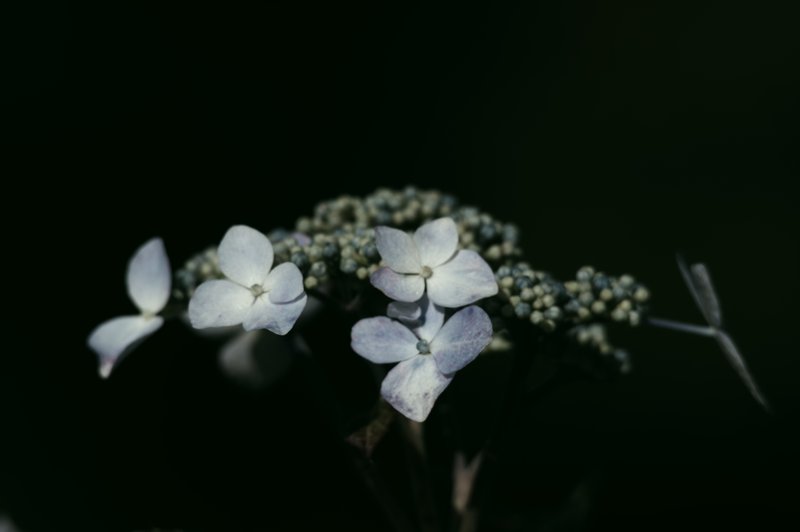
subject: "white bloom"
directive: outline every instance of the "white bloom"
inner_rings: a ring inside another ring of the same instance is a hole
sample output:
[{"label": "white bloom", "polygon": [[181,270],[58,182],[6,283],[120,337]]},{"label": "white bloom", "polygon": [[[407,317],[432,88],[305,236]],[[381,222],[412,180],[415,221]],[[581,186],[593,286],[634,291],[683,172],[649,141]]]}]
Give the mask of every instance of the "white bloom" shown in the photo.
[{"label": "white bloom", "polygon": [[163,242],[160,238],[153,238],[139,248],[129,262],[127,274],[127,285],[129,296],[140,311],[139,315],[118,317],[105,322],[95,328],[88,338],[88,344],[100,357],[99,373],[103,378],[108,377],[115,364],[130,346],[158,330],[163,325],[163,318],[156,315],[165,307],[169,298],[171,286],[171,273],[170,266]]},{"label": "white bloom", "polygon": [[207,281],[198,287],[189,303],[189,318],[194,328],[222,327],[242,324],[245,330],[266,329],[281,336],[290,331],[306,305],[307,297],[304,291],[302,274],[294,263],[282,263],[272,270],[273,258],[273,248],[268,238],[257,230],[242,225],[230,227],[218,248],[219,268],[228,279]]},{"label": "white bloom", "polygon": [[437,398],[450,383],[455,373],[474,359],[492,339],[492,326],[488,315],[477,306],[470,306],[457,312],[444,323],[442,308],[423,299],[420,303],[421,311],[395,305],[390,312],[406,321],[414,320],[410,327],[387,317],[377,317],[364,319],[355,324],[351,332],[351,347],[361,356],[375,363],[398,363],[387,375],[381,386],[381,394],[394,408],[410,419],[421,422],[427,418]]},{"label": "white bloom", "polygon": [[376,227],[376,245],[386,266],[376,271],[370,278],[371,283],[389,297],[402,302],[414,302],[421,298],[427,286],[428,297],[436,304],[448,308],[464,306],[483,298],[495,295],[499,290],[491,268],[478,253],[470,250],[458,250],[458,230],[452,218],[440,218],[418,228],[413,237],[401,230],[385,227]]}]

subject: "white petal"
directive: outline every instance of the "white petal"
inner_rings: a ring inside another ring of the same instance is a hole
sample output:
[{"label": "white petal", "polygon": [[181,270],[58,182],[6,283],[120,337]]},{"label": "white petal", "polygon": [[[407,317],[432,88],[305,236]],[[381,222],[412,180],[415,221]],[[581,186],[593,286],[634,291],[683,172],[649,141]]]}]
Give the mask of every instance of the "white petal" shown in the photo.
[{"label": "white petal", "polygon": [[393,301],[387,305],[387,316],[400,320],[407,324],[416,322],[422,318],[422,308],[419,302],[405,302]]},{"label": "white petal", "polygon": [[256,284],[263,284],[269,272],[273,262],[273,248],[267,237],[260,232],[248,226],[239,225],[232,227],[228,230],[219,246],[218,251],[220,270],[230,279],[248,288]]},{"label": "white petal", "polygon": [[444,309],[441,307],[432,303],[428,297],[423,297],[420,302],[423,312],[423,317],[420,324],[414,328],[415,334],[422,339],[431,342],[440,330],[444,321]]},{"label": "white petal", "polygon": [[387,267],[382,267],[370,276],[370,283],[390,298],[403,302],[413,302],[419,300],[424,293],[425,287],[425,282],[421,276],[414,274],[404,274],[398,273]]},{"label": "white petal", "polygon": [[478,355],[491,341],[493,332],[491,321],[486,312],[476,306],[470,306],[455,313],[444,325],[431,343],[430,347],[439,369],[446,374],[451,374],[459,370],[475,359]]},{"label": "white petal", "polygon": [[199,329],[211,327],[221,327],[237,325],[243,322],[255,299],[249,290],[229,280],[211,280],[200,285],[195,291],[189,303],[188,311],[190,321],[193,327]]},{"label": "white petal", "polygon": [[428,295],[434,303],[447,308],[454,308],[467,305],[483,298],[495,295],[498,291],[498,286],[494,274],[489,266],[479,254],[470,250],[461,250],[449,261],[434,269],[433,274],[427,281]]},{"label": "white petal", "polygon": [[437,398],[451,382],[452,378],[444,375],[440,372],[432,356],[428,355],[420,355],[405,361],[401,362],[388,373],[381,386],[381,394],[385,400],[406,417],[415,421],[422,422],[427,418]]},{"label": "white petal", "polygon": [[418,228],[413,237],[417,247],[422,265],[433,268],[442,264],[452,257],[456,252],[458,244],[458,231],[455,223],[451,218],[445,217],[429,222]]},{"label": "white petal", "polygon": [[380,226],[375,229],[376,246],[382,258],[391,269],[399,273],[419,273],[421,266],[420,259],[417,248],[412,237],[405,232],[394,228]]},{"label": "white petal", "polygon": [[387,314],[389,317],[396,318],[413,331],[416,336],[429,342],[434,338],[440,329],[444,320],[444,309],[430,302],[428,296],[424,296],[417,302],[412,303],[394,302],[390,303],[387,308]]},{"label": "white petal", "polygon": [[266,329],[278,335],[285,335],[291,330],[304,309],[308,298],[304,293],[301,296],[290,302],[278,304],[271,302],[268,297],[262,296],[258,298],[248,312],[243,324],[245,330]]},{"label": "white petal", "polygon": [[99,355],[99,372],[102,377],[108,377],[113,367],[130,346],[153,333],[163,325],[163,318],[157,316],[153,317],[135,316],[116,317],[103,323],[93,330],[88,339],[88,346]]},{"label": "white petal", "polygon": [[129,295],[138,308],[143,312],[155,314],[161,311],[169,299],[171,287],[171,271],[169,262],[163,242],[160,238],[153,238],[139,248],[129,262],[127,273],[127,286]]},{"label": "white petal", "polygon": [[366,359],[376,363],[391,363],[406,360],[417,355],[418,351],[416,346],[418,341],[417,337],[412,333],[410,329],[398,322],[385,317],[375,317],[361,320],[354,325],[351,331],[351,346],[354,351]]},{"label": "white petal", "polygon": [[297,266],[294,263],[286,262],[279,265],[269,273],[266,280],[263,288],[269,292],[268,296],[271,302],[276,303],[285,303],[290,302],[298,298],[304,292],[303,278],[302,274]]}]

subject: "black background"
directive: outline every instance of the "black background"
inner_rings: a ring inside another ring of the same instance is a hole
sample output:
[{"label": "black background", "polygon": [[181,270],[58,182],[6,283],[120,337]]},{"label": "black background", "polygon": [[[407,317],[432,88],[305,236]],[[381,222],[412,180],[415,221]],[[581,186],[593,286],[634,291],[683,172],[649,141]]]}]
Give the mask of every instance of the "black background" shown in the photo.
[{"label": "black background", "polygon": [[[24,162],[12,173],[23,194],[3,195],[9,206],[20,197],[28,219],[11,225],[27,260],[13,265],[12,288],[25,288],[23,318],[8,334],[2,358],[14,364],[6,390],[0,505],[26,530],[124,530],[157,526],[220,530],[333,528],[382,529],[381,515],[344,461],[333,437],[323,429],[297,375],[258,396],[243,393],[219,375],[212,347],[171,323],[140,348],[109,381],[100,382],[84,338],[96,323],[132,310],[124,291],[123,269],[134,248],[155,234],[163,237],[174,266],[220,238],[228,226],[242,222],[265,230],[290,224],[324,198],[407,185],[442,189],[520,226],[530,263],[564,278],[584,264],[637,275],[653,292],[654,314],[689,321],[700,320],[673,262],[676,249],[709,265],[731,330],[775,409],[773,418],[759,410],[712,341],[648,327],[615,337],[634,354],[634,374],[613,382],[586,382],[557,390],[520,421],[513,451],[500,460],[501,479],[489,498],[495,514],[509,517],[485,523],[486,530],[520,528],[526,508],[556,505],[580,478],[594,479],[590,529],[702,529],[744,524],[766,531],[797,518],[796,410],[798,405],[796,199],[789,184],[799,175],[794,142],[798,92],[795,18],[779,3],[701,2],[680,8],[671,2],[563,2],[473,7],[399,3],[366,6],[288,2],[184,7],[122,4],[34,6],[13,38],[10,108],[15,118],[5,126]],[[41,281],[21,282],[32,269]]]}]

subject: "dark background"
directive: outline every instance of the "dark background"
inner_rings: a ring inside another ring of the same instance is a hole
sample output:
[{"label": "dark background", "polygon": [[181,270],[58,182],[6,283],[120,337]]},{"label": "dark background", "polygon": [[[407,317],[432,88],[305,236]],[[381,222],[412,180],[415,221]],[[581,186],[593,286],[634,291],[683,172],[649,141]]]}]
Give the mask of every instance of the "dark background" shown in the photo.
[{"label": "dark background", "polygon": [[23,193],[3,197],[9,206],[21,200],[28,218],[17,224],[11,243],[32,259],[13,265],[12,286],[29,268],[41,275],[36,298],[25,294],[23,320],[15,321],[1,358],[13,364],[3,406],[0,506],[26,530],[124,530],[159,526],[209,530],[334,528],[383,530],[383,518],[345,461],[333,435],[325,431],[296,371],[269,392],[247,395],[220,376],[212,347],[172,322],[140,348],[109,381],[100,382],[85,337],[98,322],[132,310],[123,288],[124,266],[136,246],[155,234],[163,237],[174,266],[220,238],[228,226],[241,222],[265,229],[289,225],[323,199],[409,184],[446,190],[519,227],[530,263],[564,278],[586,263],[612,273],[631,272],[651,288],[655,315],[696,322],[701,319],[675,268],[674,251],[709,264],[728,324],[777,414],[767,417],[749,396],[712,341],[644,327],[613,338],[634,353],[634,373],[620,381],[575,383],[543,399],[519,424],[512,448],[498,463],[499,478],[489,498],[488,530],[525,528],[532,512],[559,509],[583,478],[593,487],[588,529],[710,529],[744,524],[763,531],[787,527],[798,518],[797,418],[798,394],[796,198],[789,185],[798,175],[796,18],[780,3],[701,2],[682,8],[671,2],[562,2],[469,7],[405,3],[358,6],[290,2],[182,7],[114,2],[30,7],[12,35],[10,119],[4,126],[23,162],[13,173]]}]

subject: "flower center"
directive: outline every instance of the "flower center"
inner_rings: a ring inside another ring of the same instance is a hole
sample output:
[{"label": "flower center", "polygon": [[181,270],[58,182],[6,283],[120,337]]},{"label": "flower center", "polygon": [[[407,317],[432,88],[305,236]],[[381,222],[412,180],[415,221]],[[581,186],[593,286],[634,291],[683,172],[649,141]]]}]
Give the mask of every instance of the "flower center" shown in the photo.
[{"label": "flower center", "polygon": [[430,354],[430,346],[428,342],[424,340],[419,340],[417,343],[416,348],[421,355],[426,355]]},{"label": "flower center", "polygon": [[264,294],[267,291],[259,284],[255,284],[250,287],[250,290],[252,294],[255,298],[257,298]]},{"label": "flower center", "polygon": [[433,269],[428,266],[423,266],[420,273],[423,279],[426,279],[430,278],[433,274]]}]

